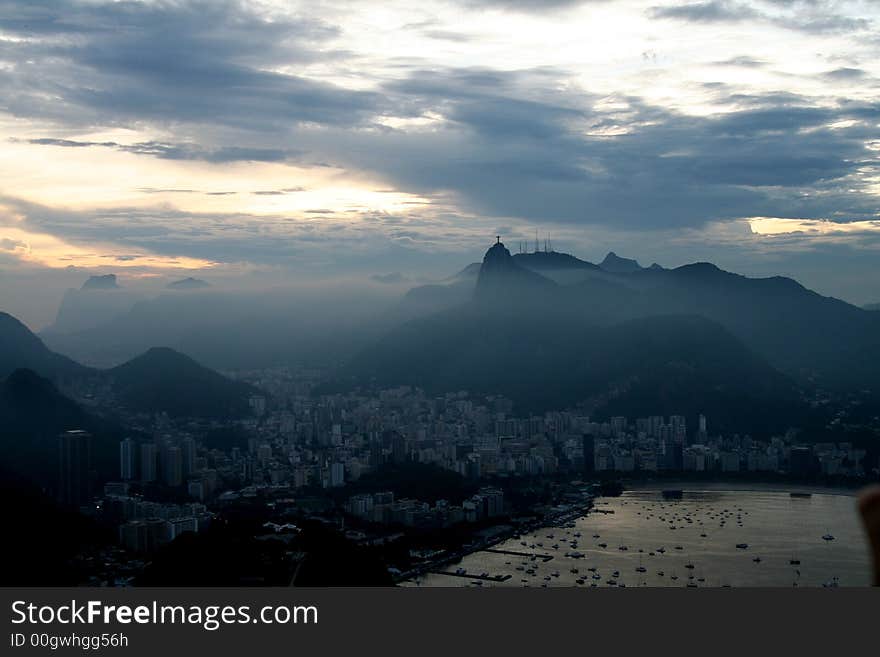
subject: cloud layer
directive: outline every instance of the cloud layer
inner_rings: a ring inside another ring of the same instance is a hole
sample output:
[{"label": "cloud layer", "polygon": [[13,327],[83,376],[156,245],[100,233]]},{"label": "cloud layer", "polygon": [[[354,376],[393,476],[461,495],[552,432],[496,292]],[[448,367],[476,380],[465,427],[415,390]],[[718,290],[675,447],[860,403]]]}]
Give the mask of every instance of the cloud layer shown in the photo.
[{"label": "cloud layer", "polygon": [[[23,252],[21,234],[48,235],[74,247],[99,243],[143,253],[253,268],[325,263],[354,268],[396,257],[373,273],[403,270],[409,254],[454,254],[505,226],[513,239],[541,225],[582,245],[590,234],[703,236],[711,246],[710,228],[760,217],[843,223],[876,221],[880,196],[880,81],[876,12],[861,2],[810,0],[710,0],[679,2],[561,0],[550,3],[500,0],[412,3],[284,3],[223,0],[93,2],[66,0],[39,3],[0,0],[0,136],[9,154],[0,158],[0,245],[9,263]],[[791,231],[804,254],[840,238],[834,248],[873,248],[870,231]]]}]

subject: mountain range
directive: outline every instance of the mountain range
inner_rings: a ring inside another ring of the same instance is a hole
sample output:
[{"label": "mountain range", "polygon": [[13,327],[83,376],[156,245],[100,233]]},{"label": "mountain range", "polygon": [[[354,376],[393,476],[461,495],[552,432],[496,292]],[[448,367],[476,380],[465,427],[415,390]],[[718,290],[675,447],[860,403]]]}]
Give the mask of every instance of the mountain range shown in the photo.
[{"label": "mountain range", "polygon": [[[737,430],[747,428],[752,419],[778,427],[803,410],[803,395],[820,388],[835,391],[880,391],[880,314],[813,292],[788,277],[747,278],[702,261],[674,268],[648,267],[611,252],[598,264],[556,251],[511,254],[499,240],[482,259],[444,280],[411,288],[402,298],[369,296],[360,289],[343,293],[324,290],[259,296],[200,289],[135,301],[126,310],[85,329],[62,331],[57,325],[42,334],[52,350],[9,315],[0,316],[0,377],[24,366],[54,381],[91,375],[109,384],[119,402],[132,409],[220,417],[244,413],[248,390],[178,353],[181,349],[213,367],[259,367],[305,362],[341,363],[340,382],[393,384],[414,383],[436,392],[459,389],[508,394],[523,410],[541,411],[580,403],[595,413],[652,414],[711,411]],[[58,353],[89,354],[114,366],[94,370]],[[79,290],[65,302],[117,295],[120,289]],[[175,349],[151,349],[156,344],[171,345]]]},{"label": "mountain range", "polygon": [[[642,269],[635,261],[609,254],[599,266],[560,252],[539,252],[513,255],[506,259],[508,273],[496,295],[502,304],[519,307],[519,314],[542,311],[550,321],[576,321],[608,326],[623,321],[665,315],[696,315],[717,323],[772,366],[801,384],[841,390],[866,388],[880,390],[880,331],[880,315],[836,299],[822,296],[785,277],[751,278],[725,271],[710,263],[695,263],[667,270],[657,265]],[[421,317],[471,303],[481,283],[478,278],[473,284],[457,281],[449,285],[455,292],[438,293],[435,288],[417,288],[409,292],[401,304],[411,310],[413,298],[419,298],[419,313],[410,313],[410,317]],[[536,288],[535,278],[526,287],[515,282],[523,280],[523,270],[543,277],[542,291],[534,294],[525,288]]]},{"label": "mountain range", "polygon": [[52,351],[22,323],[7,313],[0,313],[0,379],[10,377],[17,372],[29,371],[46,380],[70,388],[85,385],[110,390],[115,402],[130,410],[150,413],[165,412],[172,416],[204,417],[217,419],[243,416],[248,413],[248,397],[256,391],[248,385],[231,380],[208,368],[204,367],[185,355],[168,348],[154,348],[119,366],[103,370],[87,367]]},{"label": "mountain range", "polygon": [[[562,254],[532,254],[527,258],[512,256],[500,242],[487,251],[470,302],[404,323],[355,358],[345,373],[356,381],[385,385],[414,384],[435,392],[463,389],[508,395],[521,410],[539,412],[584,403],[598,416],[612,412],[630,415],[712,413],[714,426],[743,431],[782,430],[803,411],[797,384],[721,324],[689,308],[654,309],[639,286],[609,277],[613,273]],[[563,286],[538,272],[565,268],[598,273]],[[665,275],[665,270],[640,268],[624,275]]]}]

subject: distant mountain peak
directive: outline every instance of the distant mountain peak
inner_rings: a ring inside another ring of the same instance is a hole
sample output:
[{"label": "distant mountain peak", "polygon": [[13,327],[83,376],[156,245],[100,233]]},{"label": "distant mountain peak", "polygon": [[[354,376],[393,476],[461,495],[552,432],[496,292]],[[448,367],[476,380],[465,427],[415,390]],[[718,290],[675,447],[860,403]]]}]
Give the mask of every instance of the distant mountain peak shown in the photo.
[{"label": "distant mountain peak", "polygon": [[183,279],[171,282],[167,286],[168,289],[186,290],[191,289],[201,289],[210,287],[209,283],[203,280],[191,277],[188,277]]},{"label": "distant mountain peak", "polygon": [[640,271],[642,268],[637,261],[633,259],[623,258],[619,256],[614,252],[610,251],[599,265],[604,270],[613,273],[627,273]]},{"label": "distant mountain peak", "polygon": [[499,239],[487,250],[482,263],[476,285],[476,298],[483,300],[497,299],[508,300],[513,296],[529,292],[537,288],[544,289],[556,286],[553,282],[539,274],[518,265],[509,251]]},{"label": "distant mountain peak", "polygon": [[120,287],[117,282],[117,278],[115,274],[107,274],[105,275],[94,275],[85,281],[81,288],[83,290],[98,290],[117,289]]}]

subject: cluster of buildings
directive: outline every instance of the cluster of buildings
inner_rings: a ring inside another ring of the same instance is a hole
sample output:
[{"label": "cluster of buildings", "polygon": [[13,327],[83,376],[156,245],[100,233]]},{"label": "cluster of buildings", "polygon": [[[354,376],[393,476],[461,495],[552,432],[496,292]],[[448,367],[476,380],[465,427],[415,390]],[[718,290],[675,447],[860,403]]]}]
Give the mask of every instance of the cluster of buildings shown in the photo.
[{"label": "cluster of buildings", "polygon": [[[632,419],[617,416],[598,423],[576,409],[522,417],[512,414],[512,402],[500,396],[475,396],[463,391],[432,396],[412,387],[340,394],[312,395],[317,376],[311,373],[304,377],[283,369],[250,373],[245,379],[267,393],[250,399],[251,416],[232,425],[193,419],[173,421],[163,415],[133,418],[139,438],[129,437],[119,443],[119,480],[104,493],[103,510],[118,524],[122,544],[143,552],[186,531],[200,531],[211,520],[206,508],[230,491],[271,487],[313,494],[343,487],[380,468],[414,462],[453,471],[472,481],[503,477],[552,475],[561,471],[581,474],[654,472],[761,473],[862,477],[864,452],[847,443],[798,444],[794,433],[759,441],[748,436],[712,435],[706,417],[656,416]],[[345,509],[354,516],[374,523],[441,527],[461,522],[478,522],[504,513],[503,493],[484,487],[478,494],[460,504],[396,499],[391,492],[350,496]],[[59,499],[67,506],[81,506],[95,499],[89,488],[91,438],[86,432],[70,431],[60,437]],[[185,505],[157,505],[142,498],[159,489],[190,502]],[[241,439],[219,444],[205,438],[215,430],[232,430]],[[127,486],[134,486],[141,497],[128,495]]]},{"label": "cluster of buildings", "polygon": [[764,440],[753,439],[749,436],[709,435],[705,416],[699,416],[697,430],[688,435],[685,417],[672,416],[666,421],[661,416],[638,419],[631,423],[623,416],[590,428],[599,437],[595,442],[594,464],[596,470],[624,473],[671,471],[675,472],[732,474],[739,473],[766,473],[790,475],[799,478],[816,476],[849,477],[865,477],[863,462],[867,452],[848,443],[828,443],[799,444],[794,432]]},{"label": "cluster of buildings", "polygon": [[344,507],[347,513],[366,522],[385,525],[400,524],[409,527],[432,528],[443,528],[464,522],[475,523],[488,519],[501,517],[505,514],[503,490],[491,487],[483,487],[476,494],[465,500],[459,505],[454,505],[445,500],[439,500],[432,506],[426,502],[412,499],[400,499],[395,501],[393,492],[389,491],[351,496]]}]

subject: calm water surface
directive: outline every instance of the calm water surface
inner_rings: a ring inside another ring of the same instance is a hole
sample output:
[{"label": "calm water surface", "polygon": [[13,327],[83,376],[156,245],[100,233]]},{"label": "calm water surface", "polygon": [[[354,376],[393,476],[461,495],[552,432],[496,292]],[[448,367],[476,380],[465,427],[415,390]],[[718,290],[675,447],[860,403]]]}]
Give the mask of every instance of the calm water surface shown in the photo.
[{"label": "calm water surface", "polygon": [[820,586],[824,585],[861,586],[870,584],[870,559],[852,496],[814,493],[808,498],[792,497],[788,492],[738,491],[685,491],[682,500],[664,500],[660,491],[637,490],[625,492],[621,497],[600,499],[595,511],[575,521],[573,527],[548,527],[496,545],[493,549],[521,552],[528,557],[482,551],[465,557],[460,563],[442,568],[449,573],[463,567],[469,575],[511,576],[503,583],[432,573],[407,584],[425,586],[688,586]]}]

